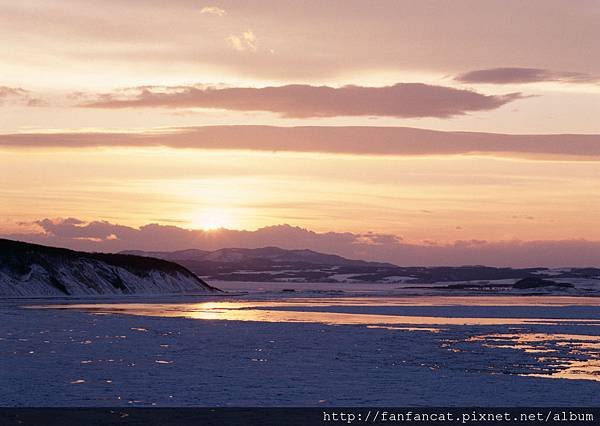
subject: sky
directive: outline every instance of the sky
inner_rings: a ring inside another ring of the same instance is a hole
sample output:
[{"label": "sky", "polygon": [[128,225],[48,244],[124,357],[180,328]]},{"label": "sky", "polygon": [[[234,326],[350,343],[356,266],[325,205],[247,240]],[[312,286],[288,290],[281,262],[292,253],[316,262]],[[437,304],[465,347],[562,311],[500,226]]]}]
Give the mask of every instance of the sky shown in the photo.
[{"label": "sky", "polygon": [[594,0],[492,1],[243,1],[25,0],[18,2],[0,1],[0,37],[8,47],[0,55],[0,236],[88,250],[165,249],[280,246],[313,249],[355,257],[414,265],[476,264],[532,266],[600,266],[600,44],[600,3]]}]

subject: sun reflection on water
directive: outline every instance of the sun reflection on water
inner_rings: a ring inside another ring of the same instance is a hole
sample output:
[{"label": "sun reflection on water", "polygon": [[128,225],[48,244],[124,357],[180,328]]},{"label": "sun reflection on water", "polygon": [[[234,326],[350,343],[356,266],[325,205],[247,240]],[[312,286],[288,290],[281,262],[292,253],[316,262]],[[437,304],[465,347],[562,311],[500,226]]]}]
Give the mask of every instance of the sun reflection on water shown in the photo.
[{"label": "sun reflection on water", "polygon": [[[302,307],[361,306],[454,306],[462,301],[464,306],[466,298],[445,298],[437,300],[438,304],[433,304],[437,298],[317,298],[301,299],[293,299],[270,301],[204,302],[198,303],[105,303],[83,304],[62,304],[29,306],[29,308],[64,309],[82,310],[99,314],[125,314],[129,315],[190,318],[202,320],[254,321],[261,322],[291,322],[320,323],[334,325],[417,325],[421,326],[438,325],[507,325],[580,323],[600,325],[600,320],[593,319],[535,318],[431,316],[393,315],[358,313],[329,312],[325,308],[321,311],[308,310],[304,311]],[[503,300],[509,298],[495,298],[508,305],[516,303]],[[554,301],[550,306],[567,302],[563,301]],[[295,308],[288,311],[284,308]]]},{"label": "sun reflection on water", "polygon": [[[600,326],[600,319],[485,317],[471,317],[451,316],[446,309],[444,316],[431,316],[338,312],[330,312],[330,307],[357,306],[377,307],[384,306],[508,306],[545,306],[550,307],[573,306],[597,306],[598,299],[582,297],[531,297],[526,299],[510,297],[348,297],[329,298],[297,298],[270,300],[215,301],[194,303],[117,303],[51,304],[26,307],[38,309],[66,309],[81,310],[101,315],[122,314],[139,316],[176,317],[200,320],[247,321],[276,323],[315,323],[331,325],[361,325],[369,328],[411,332],[418,331],[440,333],[451,326],[507,326],[511,329],[522,329],[522,332],[478,335],[454,342],[477,344],[489,348],[518,350],[532,355],[542,366],[526,367],[525,372],[516,370],[513,374],[560,379],[582,379],[600,381],[600,335],[535,333],[526,326]],[[463,352],[450,344],[441,344],[453,353]],[[134,332],[148,332],[147,328],[131,327]],[[155,360],[159,364],[170,364],[171,360]],[[169,346],[160,341],[162,348]],[[257,362],[264,359],[256,358]]]},{"label": "sun reflection on water", "polygon": [[525,376],[570,379],[580,379],[600,381],[600,336],[592,335],[564,334],[534,333],[524,333],[522,334],[495,334],[470,337],[467,341],[472,342],[483,342],[483,346],[495,348],[507,348],[524,351],[533,354],[539,362],[548,367],[548,371],[520,374]]}]

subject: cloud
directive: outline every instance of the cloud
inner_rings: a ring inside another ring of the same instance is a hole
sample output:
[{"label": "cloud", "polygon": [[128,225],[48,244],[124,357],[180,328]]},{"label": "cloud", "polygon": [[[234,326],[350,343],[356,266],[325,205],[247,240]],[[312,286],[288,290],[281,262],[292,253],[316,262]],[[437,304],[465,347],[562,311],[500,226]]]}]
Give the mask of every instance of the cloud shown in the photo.
[{"label": "cloud", "polygon": [[227,42],[232,49],[239,51],[247,51],[256,52],[257,50],[256,37],[253,31],[249,30],[244,32],[240,35],[231,35],[226,38]]},{"label": "cloud", "polygon": [[242,51],[244,50],[244,46],[240,37],[233,35],[231,35],[226,38],[227,42],[231,48],[238,51]]},{"label": "cloud", "polygon": [[227,12],[223,9],[216,6],[206,6],[208,7],[203,7],[200,11],[201,14],[207,14],[219,16],[224,16]]},{"label": "cloud", "polygon": [[316,232],[303,228],[287,225],[270,226],[253,231],[223,229],[214,231],[191,230],[173,226],[150,224],[137,228],[114,224],[104,221],[85,222],[74,218],[62,219],[45,219],[34,222],[40,227],[40,232],[7,235],[3,237],[38,243],[91,251],[118,251],[128,249],[155,250],[173,250],[195,248],[210,250],[229,247],[252,248],[270,246],[277,246],[289,249],[308,249],[341,255],[346,257],[389,262],[404,266],[431,265],[450,265],[481,264],[495,266],[600,266],[600,242],[581,240],[539,241],[506,241],[492,242],[477,240],[457,241],[450,244],[442,244],[434,242],[418,243],[406,243],[398,236],[390,234],[358,234],[346,232]]},{"label": "cloud", "polygon": [[15,88],[4,86],[0,86],[0,99],[11,97],[21,97],[26,95],[27,91],[21,88]]},{"label": "cloud", "polygon": [[[475,111],[486,111],[496,109],[523,96],[518,93],[502,95],[485,95],[469,90],[415,83],[399,83],[392,86],[379,87],[346,86],[338,88],[326,86],[314,86],[301,84],[271,87],[254,88],[180,87],[155,89],[147,88],[139,90],[133,95],[102,94],[97,100],[80,105],[89,108],[147,108],[151,107],[172,108],[207,108],[243,111],[265,111],[292,118],[351,116],[384,116],[404,118],[427,117],[447,118]],[[242,43],[255,43],[251,32],[245,34],[244,39],[235,38],[232,43],[244,50]]]},{"label": "cloud", "polygon": [[533,68],[505,67],[501,68],[484,69],[472,71],[456,76],[455,80],[466,83],[503,84],[513,84],[543,82],[580,83],[589,83],[596,84],[600,83],[600,77],[595,77],[588,74],[575,72],[560,72],[543,69]]},{"label": "cloud", "polygon": [[552,158],[576,160],[600,160],[600,135],[516,135],[468,132],[448,132],[398,127],[369,127],[353,126],[349,127],[327,126],[282,127],[266,126],[208,126],[134,133],[41,133],[0,135],[0,147],[25,148],[66,147],[141,147],[164,146],[173,148],[206,149],[219,149],[328,153],[362,155],[438,155],[481,154],[538,159]]},{"label": "cloud", "polygon": [[0,86],[0,106],[8,104],[15,105],[23,105],[33,107],[41,106],[45,106],[47,103],[43,100],[32,95],[33,94],[29,91],[21,88],[17,88],[4,86]]}]

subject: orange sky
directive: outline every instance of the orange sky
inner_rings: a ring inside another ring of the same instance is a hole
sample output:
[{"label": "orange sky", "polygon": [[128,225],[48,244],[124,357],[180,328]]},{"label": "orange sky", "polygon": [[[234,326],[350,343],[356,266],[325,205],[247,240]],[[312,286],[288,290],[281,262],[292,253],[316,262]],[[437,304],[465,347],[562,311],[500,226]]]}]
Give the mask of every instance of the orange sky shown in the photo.
[{"label": "orange sky", "polygon": [[[49,232],[31,223],[44,218],[75,218],[137,227],[153,223],[196,229],[230,228],[252,230],[285,223],[320,232],[378,233],[395,236],[412,245],[441,245],[464,241],[600,241],[600,48],[600,5],[594,1],[553,1],[360,2],[228,1],[202,4],[196,1],[56,0],[11,2],[0,0],[0,36],[8,47],[0,57],[0,234]],[[423,134],[401,129],[385,133],[373,128],[412,127],[450,132],[485,132],[491,135],[449,133]],[[220,125],[284,126],[267,128],[201,129]],[[330,133],[330,126],[371,126],[366,128]],[[589,135],[514,138],[503,135]],[[308,130],[291,130],[289,126],[315,126]]]}]

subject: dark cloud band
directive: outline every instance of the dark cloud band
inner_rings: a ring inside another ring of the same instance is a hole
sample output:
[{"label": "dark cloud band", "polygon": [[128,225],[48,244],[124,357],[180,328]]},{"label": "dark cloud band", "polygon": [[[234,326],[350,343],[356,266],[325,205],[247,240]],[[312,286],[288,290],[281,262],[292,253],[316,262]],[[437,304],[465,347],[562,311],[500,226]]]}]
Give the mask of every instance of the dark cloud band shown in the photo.
[{"label": "dark cloud band", "polygon": [[296,85],[256,88],[213,88],[187,87],[159,88],[145,87],[126,95],[106,94],[93,101],[84,103],[80,106],[91,108],[208,108],[241,111],[265,111],[292,118],[351,116],[384,116],[404,118],[425,117],[446,118],[465,114],[469,112],[493,110],[522,97],[519,93],[500,95],[485,95],[469,90],[415,83],[400,83],[392,86],[376,87],[347,86],[336,88],[326,86]]},{"label": "dark cloud band", "polygon": [[587,74],[575,72],[560,72],[543,69],[533,68],[505,67],[497,68],[477,70],[464,73],[455,77],[455,80],[466,83],[501,84],[515,84],[545,82],[580,83],[600,83],[600,78],[592,76]]},{"label": "dark cloud band", "polygon": [[227,126],[208,126],[165,130],[158,132],[132,133],[88,133],[22,134],[0,135],[0,147],[30,148],[141,147],[165,146],[173,148],[239,150],[306,152],[364,155],[441,155],[474,154],[508,155],[530,158],[553,157],[586,160],[600,160],[600,135],[515,135],[467,132],[447,132],[397,127],[317,127]]}]

